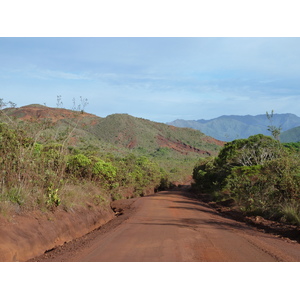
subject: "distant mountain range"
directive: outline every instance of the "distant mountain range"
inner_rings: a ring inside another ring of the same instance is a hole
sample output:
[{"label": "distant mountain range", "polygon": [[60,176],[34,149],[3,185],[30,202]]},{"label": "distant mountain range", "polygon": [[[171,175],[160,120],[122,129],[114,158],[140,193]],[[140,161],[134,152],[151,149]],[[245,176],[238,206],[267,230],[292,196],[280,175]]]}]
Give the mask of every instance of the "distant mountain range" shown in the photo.
[{"label": "distant mountain range", "polygon": [[[219,140],[228,142],[236,139],[247,138],[252,135],[258,134],[271,135],[267,128],[271,124],[266,115],[263,115],[258,115],[254,116],[248,115],[243,116],[233,115],[226,115],[216,118],[208,120],[184,120],[178,119],[172,122],[168,122],[167,124],[179,127],[193,128],[199,130],[205,134]],[[282,128],[282,133],[280,137],[281,141],[288,142],[295,142],[300,141],[300,127],[295,132],[294,128],[300,126],[300,121],[300,117],[290,113],[284,114],[274,114],[272,120],[272,125]],[[286,131],[290,130],[286,135]]]}]

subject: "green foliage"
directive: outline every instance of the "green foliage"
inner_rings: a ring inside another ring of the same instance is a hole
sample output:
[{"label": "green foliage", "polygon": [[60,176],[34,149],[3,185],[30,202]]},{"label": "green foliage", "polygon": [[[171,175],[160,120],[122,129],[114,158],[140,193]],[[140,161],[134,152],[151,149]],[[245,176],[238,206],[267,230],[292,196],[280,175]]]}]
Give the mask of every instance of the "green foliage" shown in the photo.
[{"label": "green foliage", "polygon": [[260,164],[264,164],[265,162],[273,159],[280,156],[281,151],[282,153],[282,148],[279,142],[274,140],[270,137],[259,134],[250,137],[247,139],[241,139],[235,140],[226,144],[219,154],[216,161],[219,167],[226,167],[230,168],[234,166],[248,166]]},{"label": "green foliage", "polygon": [[134,187],[135,193],[137,195],[143,195],[146,189],[157,189],[160,185],[162,175],[162,171],[157,164],[153,162],[144,156],[140,157],[131,154],[127,156],[118,160],[117,163],[117,179],[120,184],[120,187]]},{"label": "green foliage", "polygon": [[260,214],[265,213],[274,209],[274,204],[276,189],[272,180],[268,175],[265,168],[261,165],[254,165],[252,166],[234,167],[230,175],[226,179],[227,184],[225,188],[228,192],[228,193],[244,211],[251,212],[255,211],[255,212]]},{"label": "green foliage", "polygon": [[27,136],[25,132],[21,130],[17,130],[13,128],[11,128],[8,124],[4,123],[0,123],[0,153],[4,155],[9,154],[12,150],[14,154],[15,153],[22,147],[28,147],[32,145],[33,144],[33,140]]},{"label": "green foliage", "polygon": [[26,171],[26,166],[28,162],[28,155],[33,144],[33,140],[26,136],[25,132],[11,128],[8,124],[0,123],[0,172],[1,176],[0,187],[0,191],[6,188],[10,189],[10,188],[15,186],[19,186],[23,178],[27,176]]},{"label": "green foliage", "polygon": [[91,165],[92,162],[91,161],[89,158],[82,154],[78,154],[70,156],[67,162],[67,172],[74,175],[74,176],[85,177],[89,174],[89,169]]},{"label": "green foliage", "polygon": [[58,195],[58,188],[54,189],[52,184],[48,188],[48,198],[46,202],[46,205],[51,208],[59,206],[61,203],[61,201]]},{"label": "green foliage", "polygon": [[290,214],[287,208],[293,207],[294,214],[293,218],[295,222],[300,202],[300,161],[298,153],[291,148],[287,152],[287,148],[282,146],[278,141],[269,137],[261,135],[256,135],[246,139],[236,140],[226,144],[215,159],[203,160],[198,163],[194,168],[193,177],[195,183],[193,186],[196,190],[204,192],[214,192],[222,195],[223,199],[233,199],[238,207],[245,212],[259,214],[271,218],[275,218],[285,220],[291,220]]},{"label": "green foliage", "polygon": [[112,163],[103,161],[104,160],[98,159],[97,160],[93,165],[92,168],[92,174],[95,178],[100,179],[102,179],[110,183],[113,183],[116,177],[117,172],[117,168],[112,165]]},{"label": "green foliage", "polygon": [[211,192],[215,190],[218,185],[220,185],[221,182],[224,176],[223,173],[225,172],[216,167],[216,160],[212,158],[208,158],[210,159],[201,160],[194,168],[193,173],[193,177],[195,184],[193,185],[197,190],[201,190],[207,192]]},{"label": "green foliage", "polygon": [[282,145],[291,152],[298,152],[299,154],[300,150],[300,142],[292,142],[288,143],[283,143]]}]

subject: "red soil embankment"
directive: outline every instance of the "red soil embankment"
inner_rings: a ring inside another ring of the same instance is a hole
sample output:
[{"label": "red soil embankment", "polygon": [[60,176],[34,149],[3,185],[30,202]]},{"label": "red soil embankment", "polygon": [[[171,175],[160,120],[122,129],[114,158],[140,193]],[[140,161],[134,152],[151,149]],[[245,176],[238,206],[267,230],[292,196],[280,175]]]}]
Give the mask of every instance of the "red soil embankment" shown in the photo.
[{"label": "red soil embankment", "polygon": [[106,223],[114,218],[114,212],[108,207],[106,208],[94,206],[96,207],[89,206],[89,207],[82,208],[67,212],[59,209],[54,212],[43,213],[39,211],[32,212],[21,215],[15,216],[10,220],[0,220],[0,261],[4,262],[21,261],[26,261],[60,245],[82,236]]}]

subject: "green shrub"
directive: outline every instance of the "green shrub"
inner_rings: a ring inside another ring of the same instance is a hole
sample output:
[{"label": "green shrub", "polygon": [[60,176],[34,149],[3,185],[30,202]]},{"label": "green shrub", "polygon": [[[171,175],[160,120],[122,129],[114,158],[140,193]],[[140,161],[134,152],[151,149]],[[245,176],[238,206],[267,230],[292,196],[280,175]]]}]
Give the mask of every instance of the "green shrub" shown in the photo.
[{"label": "green shrub", "polygon": [[193,188],[199,191],[210,192],[216,191],[217,190],[221,190],[221,186],[225,185],[224,184],[223,182],[226,177],[226,171],[221,168],[217,167],[215,158],[207,158],[209,159],[201,160],[194,168],[193,173],[193,177],[194,181]]},{"label": "green shrub", "polygon": [[74,176],[81,177],[88,177],[88,176],[90,173],[90,167],[92,163],[90,159],[84,155],[82,154],[77,154],[69,157],[67,163],[67,172],[73,174]]},{"label": "green shrub", "polygon": [[50,208],[59,206],[61,203],[61,201],[58,195],[58,187],[56,190],[51,184],[48,188],[48,197],[46,203],[49,208],[50,206]]},{"label": "green shrub", "polygon": [[106,162],[100,159],[99,159],[93,164],[92,169],[92,173],[94,177],[101,180],[102,179],[110,183],[114,183],[113,182],[116,178],[117,170],[110,162]]},{"label": "green shrub", "polygon": [[274,201],[277,191],[274,185],[274,179],[268,175],[265,168],[261,164],[252,166],[234,167],[230,175],[226,179],[226,185],[224,189],[230,197],[236,201],[236,202],[243,210],[248,212],[265,213],[274,209],[274,204],[276,204],[276,201]]},{"label": "green shrub", "polygon": [[300,161],[298,153],[290,148],[288,152],[277,140],[261,135],[256,135],[246,139],[236,140],[226,144],[215,159],[201,161],[194,167],[193,174],[194,183],[193,187],[198,191],[216,193],[226,199],[233,199],[240,209],[248,213],[260,214],[272,218],[277,218],[282,215],[287,221],[293,215],[294,222],[297,222],[296,217],[299,212],[291,213],[291,208],[300,207]]},{"label": "green shrub", "polygon": [[268,136],[265,136],[261,134],[251,136],[247,139],[238,139],[233,141],[226,144],[220,152],[216,159],[216,166],[225,170],[229,170],[235,166],[244,166],[261,165],[267,162],[276,158],[281,157],[282,153],[284,150],[280,143]]}]

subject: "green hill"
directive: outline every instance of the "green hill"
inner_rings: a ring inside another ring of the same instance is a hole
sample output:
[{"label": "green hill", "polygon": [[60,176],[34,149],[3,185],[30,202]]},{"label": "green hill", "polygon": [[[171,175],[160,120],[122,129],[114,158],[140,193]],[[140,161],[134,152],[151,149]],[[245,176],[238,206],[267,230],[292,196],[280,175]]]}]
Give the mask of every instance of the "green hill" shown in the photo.
[{"label": "green hill", "polygon": [[40,105],[31,105],[18,108],[8,108],[3,110],[5,114],[1,117],[6,122],[8,117],[14,122],[26,127],[28,132],[40,143],[47,143],[50,139],[69,147],[80,149],[80,151],[93,152],[100,156],[110,153],[116,156],[123,156],[131,153],[138,156],[143,155],[156,161],[165,169],[172,172],[174,179],[179,179],[180,175],[185,174],[190,174],[195,161],[200,157],[215,156],[224,144],[224,143],[208,136],[197,130],[186,128],[180,128],[144,119],[131,116],[127,114],[116,114],[110,115],[105,118],[83,112],[78,112],[60,108],[51,108]]},{"label": "green hill", "polygon": [[101,207],[105,210],[110,209],[110,203],[116,200],[147,195],[156,191],[180,184],[187,184],[191,182],[193,168],[200,158],[217,155],[224,143],[211,138],[196,130],[180,128],[135,117],[124,114],[116,114],[103,118],[80,111],[75,111],[58,108],[51,108],[37,104],[16,108],[0,109],[0,172],[2,176],[0,184],[0,218],[12,218],[15,214],[37,210],[48,213],[58,210],[69,212],[80,211],[82,207],[89,210]]},{"label": "green hill", "polygon": [[15,120],[41,127],[43,132],[41,136],[46,137],[46,133],[58,136],[68,129],[73,130],[69,143],[78,146],[82,146],[89,143],[94,144],[98,142],[99,146],[108,145],[116,151],[135,150],[151,153],[162,147],[168,148],[182,154],[197,153],[204,156],[216,154],[223,143],[207,136],[196,130],[185,128],[179,128],[161,123],[153,122],[149,120],[134,117],[127,114],[114,114],[103,118],[90,114],[84,112],[80,113],[65,109],[57,108],[51,108],[40,105],[30,105],[18,108],[9,108],[4,110],[7,116]]},{"label": "green hill", "polygon": [[299,142],[300,140],[300,126],[293,128],[288,130],[281,133],[280,137],[280,141],[284,143],[297,142]]},{"label": "green hill", "polygon": [[197,153],[201,155],[215,155],[222,143],[216,140],[211,139],[200,132],[195,130],[183,128],[178,128],[161,123],[154,122],[144,119],[138,118],[125,114],[114,114],[100,120],[99,123],[87,130],[102,140],[115,145],[121,146],[128,149],[151,152],[163,147],[173,150],[182,154]]}]

